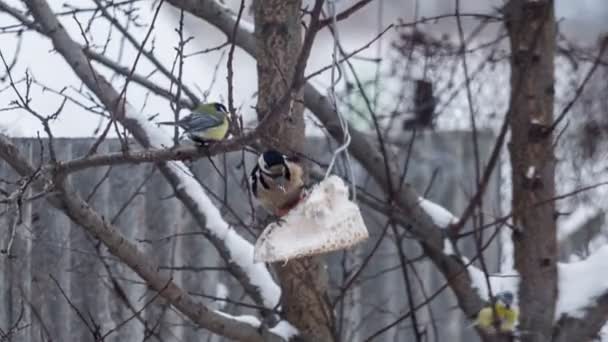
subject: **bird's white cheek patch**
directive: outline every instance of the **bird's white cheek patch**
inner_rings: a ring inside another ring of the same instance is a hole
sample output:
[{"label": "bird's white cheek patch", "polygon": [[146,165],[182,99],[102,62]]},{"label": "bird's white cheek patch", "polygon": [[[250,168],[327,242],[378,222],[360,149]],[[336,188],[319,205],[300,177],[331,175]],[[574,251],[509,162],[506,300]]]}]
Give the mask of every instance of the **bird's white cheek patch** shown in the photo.
[{"label": "bird's white cheek patch", "polygon": [[369,235],[358,206],[348,199],[348,190],[341,178],[333,175],[314,186],[309,195],[285,216],[282,223],[270,223],[257,240],[254,251],[254,262],[269,262],[286,261],[290,259],[325,253],[349,248],[367,239]]}]

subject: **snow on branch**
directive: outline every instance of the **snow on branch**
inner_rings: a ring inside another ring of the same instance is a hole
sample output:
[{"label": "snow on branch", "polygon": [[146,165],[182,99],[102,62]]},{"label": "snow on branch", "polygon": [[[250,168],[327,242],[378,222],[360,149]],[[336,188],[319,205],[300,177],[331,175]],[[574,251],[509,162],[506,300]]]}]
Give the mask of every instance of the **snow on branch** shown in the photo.
[{"label": "snow on branch", "polygon": [[270,329],[269,328],[269,332],[279,336],[285,340],[288,341],[293,337],[299,334],[299,331],[287,321],[283,320],[277,324],[277,325]]},{"label": "snow on branch", "polygon": [[215,302],[216,300],[215,307],[219,310],[224,309],[227,303],[226,300],[229,298],[230,292],[228,288],[223,282],[219,281],[218,281],[216,285],[215,296],[216,297]]},{"label": "snow on branch", "polygon": [[[452,213],[442,206],[422,197],[418,197],[418,203],[431,218],[434,224],[441,228],[445,228],[451,225],[458,223],[458,219]],[[519,274],[511,268],[502,273],[498,274],[492,274],[488,275],[491,288],[493,294],[503,291],[509,291],[517,295],[520,278]],[[471,286],[477,290],[479,296],[485,300],[489,300],[489,292],[486,277],[483,271],[475,266],[466,258],[462,257],[464,263],[471,279]],[[451,241],[446,238],[443,242],[444,246],[443,253],[447,255],[455,255],[454,247]]]},{"label": "snow on branch", "polygon": [[592,307],[596,302],[597,298],[608,293],[608,278],[607,274],[608,270],[608,245],[604,245],[586,259],[581,261],[569,263],[558,263],[558,297],[555,314],[555,319],[558,320],[564,315],[576,318],[583,318],[587,308]]},{"label": "snow on branch", "polygon": [[597,209],[586,205],[578,206],[566,219],[560,221],[558,225],[558,229],[557,236],[559,242],[564,242],[571,236],[584,227],[590,221],[596,217],[601,212]]},{"label": "snow on branch", "polygon": [[[231,257],[230,261],[239,266],[247,275],[251,283],[259,289],[264,305],[269,308],[273,308],[278,304],[281,290],[275,282],[264,264],[253,264],[254,246],[237,233],[223,218],[219,210],[213,203],[197,180],[189,173],[189,169],[181,162],[168,162],[169,167],[179,179],[179,187],[187,193],[189,197],[195,200],[197,208],[205,215],[207,229],[223,242]],[[136,121],[145,133],[152,147],[171,146],[173,142],[170,136],[147,120],[145,116],[135,111],[129,104],[126,110],[126,117]]]},{"label": "snow on branch", "polygon": [[[513,271],[507,273],[489,274],[488,276],[493,296],[498,292],[509,291],[517,297],[520,278],[519,274],[514,269]],[[490,292],[487,285],[486,277],[483,271],[473,265],[465,258],[462,259],[467,265],[468,263],[467,270],[471,279],[472,287],[476,289],[480,297],[486,301],[490,301],[489,294]],[[518,302],[516,298],[514,302]]]},{"label": "snow on branch", "polygon": [[231,315],[226,313],[219,310],[214,310],[215,313],[226,318],[227,318],[247,324],[251,325],[252,327],[257,329],[261,326],[261,322],[260,321],[257,317],[250,315]]},{"label": "snow on branch", "polygon": [[[283,340],[288,341],[293,337],[298,335],[299,331],[292,325],[287,321],[281,319],[274,327],[267,330],[272,334],[276,335],[282,338]],[[217,310],[213,310],[218,314],[226,318],[236,321],[251,325],[254,328],[258,328],[262,325],[260,321],[257,317],[250,315],[231,315],[224,312]]]},{"label": "snow on branch", "polygon": [[433,202],[422,197],[418,197],[418,203],[422,208],[431,218],[434,224],[441,228],[445,228],[452,224],[458,223],[458,219],[449,211],[440,205]]}]

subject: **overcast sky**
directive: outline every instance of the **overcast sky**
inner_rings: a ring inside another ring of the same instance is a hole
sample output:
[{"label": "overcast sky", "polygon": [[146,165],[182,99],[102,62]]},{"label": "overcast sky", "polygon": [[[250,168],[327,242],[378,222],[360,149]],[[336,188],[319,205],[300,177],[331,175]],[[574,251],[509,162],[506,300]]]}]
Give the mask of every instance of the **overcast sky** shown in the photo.
[{"label": "overcast sky", "polygon": [[[71,86],[67,93],[79,99],[87,92],[78,89],[80,84],[69,68],[57,53],[53,52],[49,41],[34,33],[26,33],[24,38],[19,60],[12,74],[15,79],[22,79],[26,68],[38,82],[56,90]],[[347,51],[360,47],[376,35],[379,29],[399,19],[410,21],[413,17],[414,1],[376,0],[361,12],[340,24],[341,42]],[[556,1],[557,17],[561,19],[560,29],[569,36],[587,44],[596,43],[599,32],[608,31],[608,2],[603,0]],[[256,75],[255,61],[237,49],[234,62],[235,76],[235,99],[238,106],[242,105],[245,118],[251,118],[253,113],[249,106],[255,105]],[[51,125],[56,136],[91,136],[99,123],[99,118],[72,104],[67,104],[60,118]],[[155,54],[170,68],[173,59],[177,36],[174,30],[176,25],[175,12],[166,4],[153,31]],[[222,53],[215,52],[186,59],[184,79],[187,84],[202,91],[209,88],[214,70]],[[194,18],[187,18],[187,28],[196,39],[186,47],[187,53],[215,46],[225,41],[225,37],[212,27]],[[6,127],[13,136],[31,136],[42,130],[38,121],[23,111],[0,111],[0,126]],[[159,114],[159,119],[171,119],[172,115],[165,101],[154,96],[148,97],[144,108],[145,92],[136,85],[130,85],[128,89],[128,100],[148,115]],[[316,41],[307,70],[311,72],[331,62],[332,39],[327,32],[323,32]],[[44,114],[51,114],[62,100],[58,97],[35,86],[31,94],[33,101],[32,106]],[[418,12],[420,16],[430,16],[453,12],[453,2],[442,0],[425,0],[420,2]],[[227,88],[226,75],[226,58],[220,62],[215,84],[211,89],[209,100],[225,101]],[[492,3],[499,5],[500,1],[480,1],[462,0],[463,12],[492,11]],[[102,45],[108,32],[108,24],[100,18],[92,28],[89,40]],[[6,59],[12,59],[15,49],[15,38],[6,34],[0,34],[0,48]],[[375,45],[363,53],[364,56],[375,57],[380,49],[380,56],[385,56],[390,46],[391,35],[387,35],[380,45]],[[7,83],[0,83],[0,108],[8,107],[10,102],[16,98],[12,90],[5,88]],[[74,19],[66,16],[61,19],[75,40],[84,42]],[[372,75],[376,64],[357,60],[356,66],[361,75]],[[142,22],[149,23],[152,13],[151,2],[144,1],[139,12]],[[439,25],[425,26],[436,32],[453,32],[454,22],[446,22]],[[118,36],[115,32],[106,56],[113,58],[118,56]],[[135,49],[126,48],[120,63],[131,66],[135,55]],[[143,61],[138,64],[137,72],[144,75],[153,71],[153,66]],[[144,36],[148,27],[133,28],[129,31],[141,40]],[[82,0],[72,0],[67,3],[76,6],[92,7],[92,1]],[[330,74],[326,73],[315,80],[316,85],[325,87]],[[56,11],[65,10],[63,1],[50,1]],[[355,0],[339,0],[339,8],[349,7]],[[0,13],[0,23],[11,23],[12,19]],[[235,9],[241,1],[229,0],[227,4]],[[152,76],[164,85],[169,85],[162,77]],[[108,71],[100,67],[105,76],[113,76]],[[10,0],[9,3],[19,7],[19,1]],[[121,79],[115,78],[115,85],[121,85]],[[245,18],[251,21],[250,12]]]}]

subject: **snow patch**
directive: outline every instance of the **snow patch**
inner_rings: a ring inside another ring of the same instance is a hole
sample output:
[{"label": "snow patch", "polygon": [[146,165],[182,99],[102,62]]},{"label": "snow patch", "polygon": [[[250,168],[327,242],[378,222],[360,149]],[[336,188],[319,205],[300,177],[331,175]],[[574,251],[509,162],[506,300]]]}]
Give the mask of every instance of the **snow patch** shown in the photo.
[{"label": "snow patch", "polygon": [[504,273],[511,274],[514,269],[514,247],[512,237],[512,229],[502,229],[499,236],[500,247],[501,247],[500,265],[499,272]]},{"label": "snow patch", "polygon": [[535,168],[534,166],[530,166],[527,171],[526,174],[526,178],[530,179],[534,179],[535,173]]},{"label": "snow patch", "polygon": [[127,104],[125,110],[125,117],[136,121],[145,133],[148,138],[151,147],[156,148],[167,148],[173,146],[173,139],[163,130],[159,127],[155,125],[151,122],[144,116],[136,111],[131,105]]},{"label": "snow patch", "polygon": [[285,340],[287,341],[293,337],[299,334],[299,331],[293,326],[288,322],[284,320],[281,320],[277,325],[270,329],[268,331],[279,336]]},{"label": "snow patch", "polygon": [[218,309],[223,309],[226,305],[226,300],[229,296],[229,290],[227,286],[223,283],[219,281],[216,285],[215,296],[217,298],[215,301],[215,307]]},{"label": "snow patch", "polygon": [[585,313],[585,309],[595,304],[597,297],[608,293],[608,276],[605,275],[608,271],[608,245],[604,245],[586,259],[581,261],[569,263],[558,263],[558,299],[556,305],[555,319],[558,320],[563,314],[575,318],[582,318]]},{"label": "snow patch", "polygon": [[452,224],[457,224],[458,220],[452,213],[443,207],[437,204],[422,197],[418,197],[418,205],[430,216],[434,223],[436,225],[441,228],[445,228]]},{"label": "snow patch", "polygon": [[446,255],[456,255],[453,244],[450,239],[446,238],[443,241],[443,253]]},{"label": "snow patch", "polygon": [[[489,280],[493,295],[499,292],[509,291],[515,295],[514,303],[518,303],[517,298],[520,276],[517,271],[514,270],[508,273],[492,274],[489,275]],[[489,291],[487,285],[486,278],[483,271],[471,264],[467,268],[472,283],[472,287],[477,289],[480,297],[489,302]],[[464,264],[469,264],[469,260],[463,257]]]},{"label": "snow patch", "polygon": [[565,219],[558,222],[557,238],[560,243],[568,239],[571,235],[575,233],[585,226],[586,224],[600,213],[600,211],[587,205],[583,205],[578,207]]},{"label": "snow patch", "polygon": [[226,318],[231,319],[245,323],[250,325],[254,327],[254,328],[258,328],[262,325],[261,324],[260,320],[256,317],[251,315],[231,315],[224,312],[218,310],[214,310],[214,312]]}]

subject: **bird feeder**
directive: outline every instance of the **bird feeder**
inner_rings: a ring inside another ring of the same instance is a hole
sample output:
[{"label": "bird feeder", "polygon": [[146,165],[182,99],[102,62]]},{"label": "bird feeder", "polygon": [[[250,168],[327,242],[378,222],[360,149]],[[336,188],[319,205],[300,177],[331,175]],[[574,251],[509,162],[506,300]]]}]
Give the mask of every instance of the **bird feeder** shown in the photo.
[{"label": "bird feeder", "polygon": [[359,209],[357,205],[348,199],[348,190],[341,178],[333,175],[314,186],[305,198],[282,218],[282,222],[274,222],[268,225],[257,240],[254,251],[254,262],[273,262],[282,261],[286,262],[291,259],[320,254],[349,248],[367,239],[369,235]]}]

